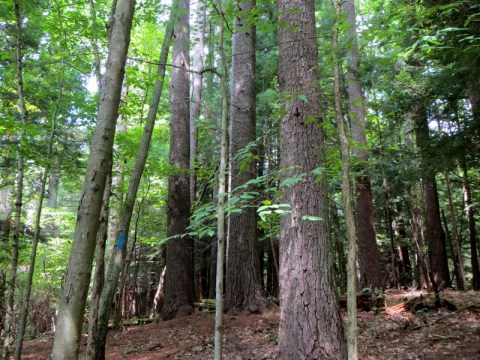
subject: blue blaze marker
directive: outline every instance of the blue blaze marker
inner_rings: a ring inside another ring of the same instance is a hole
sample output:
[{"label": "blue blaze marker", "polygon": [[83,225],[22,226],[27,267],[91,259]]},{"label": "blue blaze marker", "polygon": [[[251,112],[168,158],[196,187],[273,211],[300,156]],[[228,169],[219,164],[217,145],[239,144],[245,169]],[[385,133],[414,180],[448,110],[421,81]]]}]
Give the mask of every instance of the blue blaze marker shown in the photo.
[{"label": "blue blaze marker", "polygon": [[123,247],[125,240],[125,234],[122,232],[121,231],[119,239],[118,248],[119,249],[121,250]]}]

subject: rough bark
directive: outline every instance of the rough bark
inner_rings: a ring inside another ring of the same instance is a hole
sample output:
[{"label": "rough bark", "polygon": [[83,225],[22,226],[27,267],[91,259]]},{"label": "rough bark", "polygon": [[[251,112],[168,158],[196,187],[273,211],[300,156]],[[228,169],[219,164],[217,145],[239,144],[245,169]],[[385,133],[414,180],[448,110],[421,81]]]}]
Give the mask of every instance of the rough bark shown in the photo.
[{"label": "rough bark", "polygon": [[[14,308],[14,298],[17,270],[19,251],[19,240],[23,200],[24,172],[24,151],[22,141],[25,135],[24,130],[20,136],[18,148],[16,193],[15,202],[15,211],[11,247],[10,269],[7,287],[4,326],[4,339],[2,355],[2,359],[8,360],[10,348],[14,343],[13,324],[15,319]],[[22,35],[22,24],[20,0],[14,0],[15,9],[16,43],[16,55],[17,93],[22,125],[26,125],[27,121],[27,113],[23,82],[23,61],[22,48],[23,44]]]},{"label": "rough bark", "polygon": [[188,173],[190,164],[190,145],[189,141],[190,131],[190,121],[189,100],[190,96],[189,75],[189,0],[179,0],[178,15],[174,30],[175,38],[172,51],[172,59],[174,67],[172,68],[170,97],[171,107],[170,132],[170,163],[172,167],[172,173],[168,179],[167,232],[168,241],[166,247],[165,299],[162,311],[162,318],[166,320],[191,314],[194,310],[194,252],[192,237],[182,235],[188,233],[187,228],[189,224],[190,208],[190,177]]},{"label": "rough bark", "polygon": [[110,169],[109,165],[112,158],[112,152],[122,84],[123,80],[135,4],[135,0],[120,0],[117,4],[110,42],[103,89],[101,95],[96,127],[92,142],[87,169],[77,216],[77,220],[61,298],[56,323],[56,329],[51,357],[55,359],[77,359],[87,295],[88,291],[98,228],[100,223],[100,214],[106,179]]},{"label": "rough bark", "polygon": [[[280,88],[287,98],[285,112],[280,125],[281,156],[281,169],[289,169],[283,173],[284,178],[305,174],[299,182],[283,188],[282,203],[291,205],[291,213],[282,216],[280,223],[280,299],[279,359],[346,359],[347,352],[339,306],[335,290],[326,222],[327,214],[326,181],[322,175],[318,176],[311,172],[323,164],[323,152],[324,138],[320,127],[321,123],[320,92],[318,84],[319,77],[316,68],[318,64],[314,4],[314,0],[278,0],[279,21],[283,24],[279,30],[279,80]],[[317,216],[323,219],[319,221],[306,220],[304,216]]]},{"label": "rough bark", "polygon": [[[236,1],[237,10],[234,31],[232,38],[232,70],[230,102],[230,131],[229,156],[230,160],[229,175],[229,190],[232,196],[241,197],[242,191],[233,192],[238,186],[242,185],[256,177],[256,165],[254,160],[250,160],[245,167],[245,159],[239,157],[238,152],[254,141],[256,136],[255,95],[255,28],[248,19],[249,13],[255,5],[255,1]],[[256,211],[254,207],[243,208],[241,213],[231,213],[228,218],[227,243],[226,280],[225,306],[228,313],[236,315],[240,312],[257,313],[265,311],[269,304],[262,286],[256,248]],[[252,191],[251,187],[243,191]]]},{"label": "rough bark", "polygon": [[428,121],[425,107],[418,103],[413,106],[412,116],[414,117],[416,126],[415,130],[416,140],[416,146],[420,149],[422,156],[422,177],[421,181],[423,193],[425,222],[425,228],[424,237],[429,250],[429,259],[430,269],[435,283],[438,287],[443,283],[444,286],[450,286],[450,280],[445,240],[445,235],[441,223],[438,195],[434,169],[430,167],[430,162],[428,158],[429,154],[425,151],[429,141],[429,134]]},{"label": "rough bark", "polygon": [[376,240],[376,235],[373,203],[371,185],[367,164],[368,156],[366,133],[366,122],[365,107],[361,83],[358,77],[360,57],[357,39],[355,0],[347,0],[342,3],[348,25],[346,33],[347,49],[347,87],[351,124],[351,136],[353,140],[352,150],[356,161],[355,191],[356,195],[356,220],[359,255],[360,278],[359,283],[360,288],[382,289],[383,285],[383,273],[380,260],[380,255]]}]

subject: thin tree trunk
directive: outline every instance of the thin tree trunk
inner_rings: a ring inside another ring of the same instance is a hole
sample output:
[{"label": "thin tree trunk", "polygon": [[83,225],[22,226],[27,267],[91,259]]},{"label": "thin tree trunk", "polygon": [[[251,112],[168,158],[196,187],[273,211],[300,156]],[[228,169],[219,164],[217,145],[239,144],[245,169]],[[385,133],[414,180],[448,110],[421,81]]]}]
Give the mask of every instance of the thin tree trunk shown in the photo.
[{"label": "thin tree trunk", "polygon": [[106,244],[108,236],[108,224],[110,196],[112,185],[112,175],[110,169],[110,174],[108,174],[104,191],[101,214],[100,217],[100,225],[97,236],[97,251],[95,263],[95,267],[94,280],[92,288],[89,320],[88,337],[86,353],[86,359],[96,359],[96,352],[98,348],[97,344],[99,337],[98,317],[100,298],[104,284],[105,268],[105,256]]},{"label": "thin tree trunk", "polygon": [[463,186],[465,206],[465,211],[467,215],[469,231],[470,253],[471,258],[472,276],[472,284],[473,290],[477,291],[480,290],[480,273],[478,257],[477,242],[477,233],[475,219],[475,209],[472,203],[471,191],[467,165],[465,158],[462,160],[463,182]]},{"label": "thin tree trunk", "polygon": [[[24,150],[22,144],[25,132],[22,130],[18,147],[17,178],[15,205],[15,212],[11,247],[12,246],[10,262],[10,273],[7,288],[4,327],[4,339],[2,359],[8,360],[10,348],[14,343],[13,325],[15,317],[14,310],[14,298],[18,260],[18,248],[21,223],[21,217],[23,201],[24,165]],[[18,99],[21,116],[21,121],[24,127],[27,123],[27,113],[23,82],[23,60],[22,49],[23,43],[21,26],[22,22],[21,15],[20,0],[14,0],[15,5],[16,31],[16,61],[17,87]]]},{"label": "thin tree trunk", "polygon": [[367,167],[368,153],[366,135],[366,123],[365,106],[362,91],[362,85],[358,78],[360,58],[357,39],[355,0],[346,0],[342,2],[348,25],[345,35],[347,43],[347,89],[349,100],[349,104],[353,145],[352,150],[357,162],[356,170],[357,174],[355,180],[357,233],[359,250],[360,288],[382,289],[383,285],[383,273],[380,261],[380,255],[376,241],[376,234],[371,184]]},{"label": "thin tree trunk", "polygon": [[[51,157],[55,133],[57,115],[59,103],[63,95],[63,79],[62,77],[59,87],[59,92],[56,105],[52,116],[50,133],[47,142],[47,153],[46,157],[47,161],[47,165],[43,171],[38,202],[36,211],[34,229],[34,235],[32,243],[32,248],[30,258],[28,276],[20,312],[21,314],[17,334],[16,344],[14,354],[14,360],[21,360],[21,355],[26,327],[32,286],[34,273],[37,249],[40,236],[40,223],[42,212],[46,186],[47,181],[50,170],[50,165],[48,165],[48,161]],[[62,62],[62,70],[64,66]]]},{"label": "thin tree trunk", "polygon": [[78,212],[77,221],[62,294],[56,322],[56,329],[51,357],[53,360],[60,359],[76,359],[78,355],[78,348],[81,337],[81,331],[92,267],[105,185],[110,168],[109,164],[112,158],[112,151],[121,92],[135,4],[135,0],[119,0],[116,9],[112,30],[103,89],[101,95],[96,128],[92,141],[91,150]]},{"label": "thin tree trunk", "polygon": [[[467,291],[467,284],[465,276],[464,264],[461,246],[461,236],[458,223],[458,217],[456,213],[455,208],[452,191],[452,184],[448,172],[446,172],[445,177],[447,188],[447,193],[449,201],[449,205],[451,217],[453,238],[452,239],[452,244],[454,256],[454,262],[456,269],[457,280],[457,284],[458,290],[463,291]],[[447,223],[444,224],[447,226]]]},{"label": "thin tree trunk", "polygon": [[227,133],[228,125],[228,116],[227,61],[224,48],[225,44],[224,37],[224,15],[222,5],[222,0],[217,0],[216,3],[219,26],[219,34],[218,41],[220,56],[221,77],[220,79],[222,103],[221,114],[220,156],[219,177],[218,197],[217,214],[217,232],[216,285],[216,302],[215,325],[214,350],[214,360],[219,360],[223,359],[223,322],[224,300],[224,283],[223,279],[224,275],[225,237],[225,196],[223,196],[226,192],[226,175],[228,143]]},{"label": "thin tree trunk", "polygon": [[191,210],[190,197],[190,177],[188,173],[190,165],[190,129],[190,116],[189,101],[190,97],[189,70],[190,57],[189,42],[189,0],[180,0],[177,12],[174,31],[175,37],[172,50],[173,67],[171,78],[170,105],[171,110],[170,127],[170,151],[169,156],[172,172],[168,178],[167,231],[167,236],[169,240],[166,245],[165,299],[162,311],[162,318],[166,320],[191,314],[194,310],[195,285],[194,280],[194,246],[193,239],[186,234]]},{"label": "thin tree trunk", "polygon": [[279,21],[284,25],[279,28],[279,85],[287,100],[284,114],[280,126],[280,147],[281,169],[287,169],[283,174],[283,179],[303,175],[301,181],[282,188],[282,203],[291,205],[291,212],[280,217],[280,304],[281,310],[280,321],[278,358],[283,359],[346,359],[347,352],[339,306],[334,284],[333,267],[326,223],[328,204],[326,195],[327,188],[324,174],[317,174],[313,172],[324,164],[324,135],[321,129],[321,116],[319,78],[317,70],[318,58],[314,0],[278,0]]},{"label": "thin tree trunk", "polygon": [[350,178],[350,142],[345,129],[342,106],[341,79],[341,74],[340,61],[338,57],[338,44],[342,2],[342,0],[335,1],[335,23],[333,31],[333,41],[332,45],[333,61],[334,83],[334,97],[336,118],[338,127],[338,134],[341,147],[341,162],[342,192],[343,208],[345,216],[348,243],[347,260],[347,310],[348,314],[347,333],[348,355],[349,360],[358,360],[358,335],[356,295],[357,291],[356,265],[357,251],[357,232],[355,220],[353,197]]},{"label": "thin tree trunk", "polygon": [[191,96],[190,111],[190,201],[192,205],[196,199],[196,184],[195,167],[197,159],[197,122],[200,118],[200,114],[202,94],[202,86],[204,63],[205,34],[206,18],[206,5],[204,0],[200,0],[197,5],[197,20],[194,33],[194,39],[198,39],[193,48],[193,67]]}]

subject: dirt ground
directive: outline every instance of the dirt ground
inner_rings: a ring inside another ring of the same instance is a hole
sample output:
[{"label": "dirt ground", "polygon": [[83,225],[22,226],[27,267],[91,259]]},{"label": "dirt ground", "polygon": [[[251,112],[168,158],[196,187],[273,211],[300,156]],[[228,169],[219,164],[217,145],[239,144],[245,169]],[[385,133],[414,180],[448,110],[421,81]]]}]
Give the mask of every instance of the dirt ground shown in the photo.
[{"label": "dirt ground", "polygon": [[[402,303],[411,298],[425,299],[423,303],[429,304],[428,295],[417,292],[388,292],[386,300],[388,306],[376,312],[359,312],[359,347],[360,359],[369,360],[408,359],[463,359],[480,359],[480,292],[463,292],[445,291],[441,297],[456,305],[456,311],[442,306],[439,310],[418,308],[415,314],[402,308]],[[109,332],[106,353],[106,359],[135,359],[142,360],[165,359],[213,359],[214,313],[197,311],[195,314],[181,319],[135,326]],[[264,315],[234,316],[225,316],[224,358],[230,360],[247,360],[277,359],[276,350],[279,316],[278,312]],[[25,343],[22,359],[39,360],[48,359],[52,340],[51,334]],[[87,340],[85,336],[82,342],[82,353]]]}]

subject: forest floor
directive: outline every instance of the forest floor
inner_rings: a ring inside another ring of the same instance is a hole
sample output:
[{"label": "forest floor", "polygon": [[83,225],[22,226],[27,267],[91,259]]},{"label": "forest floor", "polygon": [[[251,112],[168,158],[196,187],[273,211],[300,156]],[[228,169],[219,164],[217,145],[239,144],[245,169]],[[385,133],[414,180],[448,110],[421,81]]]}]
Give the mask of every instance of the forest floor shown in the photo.
[{"label": "forest floor", "polygon": [[[361,311],[358,316],[359,332],[359,347],[360,359],[368,360],[407,359],[463,359],[480,359],[480,292],[442,291],[442,298],[455,305],[455,310],[444,307],[437,309],[429,309],[433,304],[433,296],[418,292],[390,291],[386,295],[386,307],[377,311]],[[109,332],[106,353],[106,359],[135,359],[142,360],[165,359],[179,359],[192,360],[213,358],[214,313],[198,311],[193,315],[180,319],[129,327]],[[224,358],[228,360],[246,360],[277,359],[276,351],[279,317],[278,312],[262,315],[236,316],[225,316]],[[52,335],[42,337],[25,343],[22,359],[48,360],[52,340]],[[416,307],[416,314],[409,311],[405,306]],[[81,349],[82,353],[87,341],[84,336]]]}]

